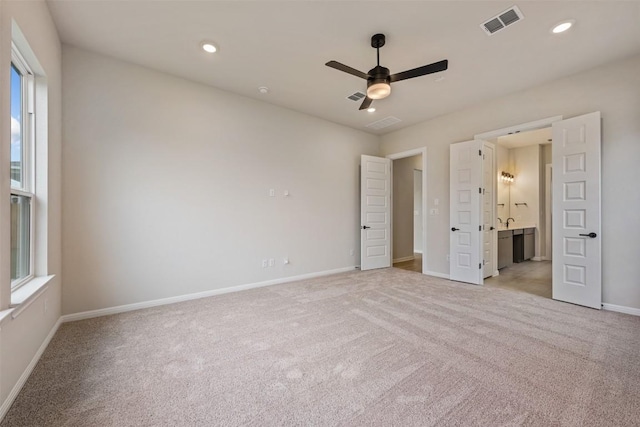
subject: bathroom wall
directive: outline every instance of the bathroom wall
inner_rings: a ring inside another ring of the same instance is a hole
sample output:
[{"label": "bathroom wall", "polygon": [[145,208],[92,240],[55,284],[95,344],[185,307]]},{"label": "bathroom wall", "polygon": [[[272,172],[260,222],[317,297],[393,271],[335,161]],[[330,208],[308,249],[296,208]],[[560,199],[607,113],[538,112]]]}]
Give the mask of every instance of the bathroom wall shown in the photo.
[{"label": "bathroom wall", "polygon": [[[501,180],[500,177],[502,171],[509,172],[511,169],[509,158],[509,149],[503,146],[496,145],[496,172],[498,177],[497,180],[497,200],[496,217],[504,222],[510,215],[510,184]],[[498,226],[501,226],[498,221]]]}]

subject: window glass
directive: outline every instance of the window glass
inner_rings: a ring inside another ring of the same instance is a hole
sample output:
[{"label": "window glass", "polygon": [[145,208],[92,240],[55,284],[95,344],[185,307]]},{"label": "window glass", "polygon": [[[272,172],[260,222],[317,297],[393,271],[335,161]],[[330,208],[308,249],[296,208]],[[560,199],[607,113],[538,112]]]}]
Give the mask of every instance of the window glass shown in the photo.
[{"label": "window glass", "polygon": [[24,159],[23,136],[23,124],[22,120],[23,104],[22,76],[19,70],[12,64],[11,69],[11,152],[10,156],[11,166],[11,187],[20,189],[24,187]]},{"label": "window glass", "polygon": [[30,237],[31,229],[30,225],[31,209],[31,197],[19,195],[11,195],[11,213],[10,217],[11,225],[11,282],[17,282],[30,275]]},{"label": "window glass", "polygon": [[11,282],[12,289],[16,289],[32,277],[32,265],[33,253],[32,242],[33,206],[36,198],[33,192],[33,182],[29,177],[32,170],[33,139],[31,134],[32,128],[33,114],[27,111],[28,100],[27,96],[33,96],[33,79],[28,78],[31,74],[21,55],[15,49],[12,53],[10,97],[11,135],[10,162],[11,195],[10,206],[10,238],[11,258],[10,262]]}]

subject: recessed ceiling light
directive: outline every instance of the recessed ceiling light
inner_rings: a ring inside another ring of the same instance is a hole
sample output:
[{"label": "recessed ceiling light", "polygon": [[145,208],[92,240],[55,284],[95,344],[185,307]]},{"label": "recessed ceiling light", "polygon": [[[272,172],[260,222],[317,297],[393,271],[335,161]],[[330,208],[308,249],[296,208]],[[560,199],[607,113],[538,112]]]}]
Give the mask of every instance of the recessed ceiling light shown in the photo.
[{"label": "recessed ceiling light", "polygon": [[258,90],[261,94],[265,94],[269,93],[269,88],[265,86],[262,86],[258,88]]},{"label": "recessed ceiling light", "polygon": [[370,113],[372,113],[376,111],[376,108],[374,107],[370,107],[366,110]]},{"label": "recessed ceiling light", "polygon": [[575,22],[574,20],[567,20],[569,21],[564,21],[554,26],[551,31],[552,33],[557,34],[564,32],[570,29]]},{"label": "recessed ceiling light", "polygon": [[202,43],[201,41],[201,48],[205,51],[209,53],[214,53],[217,51],[217,47],[211,42],[207,41],[203,41]]}]

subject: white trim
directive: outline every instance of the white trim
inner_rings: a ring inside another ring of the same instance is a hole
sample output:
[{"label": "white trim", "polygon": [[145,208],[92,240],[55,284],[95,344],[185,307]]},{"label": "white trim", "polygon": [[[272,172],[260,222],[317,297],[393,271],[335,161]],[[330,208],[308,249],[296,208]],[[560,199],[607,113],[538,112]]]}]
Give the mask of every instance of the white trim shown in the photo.
[{"label": "white trim", "polygon": [[425,271],[424,274],[430,276],[441,278],[449,280],[450,276],[449,274],[441,273],[430,271]]},{"label": "white trim", "polygon": [[357,270],[355,266],[342,268],[312,273],[253,283],[200,292],[153,300],[88,311],[63,315],[62,321],[67,322],[80,320],[104,316],[136,310],[203,298],[218,295],[252,289],[314,278]]},{"label": "white trim", "polygon": [[414,254],[421,254],[424,252],[420,250],[415,250],[414,248]]},{"label": "white trim", "polygon": [[50,275],[48,276],[33,277],[27,282],[16,289],[12,290],[10,308],[14,309],[12,316],[14,319],[36,299],[40,295],[49,288],[46,285],[56,276]]},{"label": "white trim", "polygon": [[63,320],[59,318],[35,354],[31,361],[22,374],[5,400],[0,407],[0,420],[3,419],[26,382],[47,347],[58,329]]},{"label": "white trim", "polygon": [[604,310],[622,313],[631,315],[640,316],[640,309],[636,308],[629,307],[611,304],[606,303],[602,303],[602,307]]},{"label": "white trim", "polygon": [[[422,155],[422,218],[423,224],[422,249],[422,274],[428,274],[427,269],[427,262],[428,258],[427,247],[427,237],[428,233],[427,220],[427,207],[428,203],[427,194],[427,147],[422,147],[401,152],[389,154],[385,157],[389,159],[395,160],[418,155]],[[393,204],[393,186],[392,184],[391,201]],[[391,233],[391,239],[393,239],[393,224],[392,222]],[[393,249],[393,240],[391,240],[391,249]],[[393,215],[390,219],[393,220]]]},{"label": "white trim", "polygon": [[409,256],[396,259],[393,259],[393,263],[397,263],[402,262],[411,261],[415,259],[415,256],[411,255],[413,256]]},{"label": "white trim", "polygon": [[510,133],[523,132],[531,130],[549,127],[555,122],[562,120],[564,116],[554,116],[530,122],[495,130],[474,135],[474,139],[487,140],[492,140],[496,138],[510,134]]},{"label": "white trim", "polygon": [[544,257],[532,257],[531,260],[536,262],[543,261],[544,259]]}]

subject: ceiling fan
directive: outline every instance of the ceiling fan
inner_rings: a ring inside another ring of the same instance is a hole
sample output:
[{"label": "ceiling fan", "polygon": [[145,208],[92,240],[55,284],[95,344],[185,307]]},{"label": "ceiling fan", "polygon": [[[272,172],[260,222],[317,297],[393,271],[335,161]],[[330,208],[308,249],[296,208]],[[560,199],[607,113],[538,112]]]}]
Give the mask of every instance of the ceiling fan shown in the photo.
[{"label": "ceiling fan", "polygon": [[388,68],[380,66],[379,49],[385,45],[385,34],[374,34],[371,39],[371,46],[377,50],[377,66],[365,73],[343,64],[336,61],[330,61],[325,64],[327,66],[367,80],[367,90],[366,96],[359,109],[359,110],[368,109],[375,99],[381,99],[387,97],[391,92],[391,83],[447,70],[448,66],[448,60],[444,60],[395,74],[391,74]]}]

